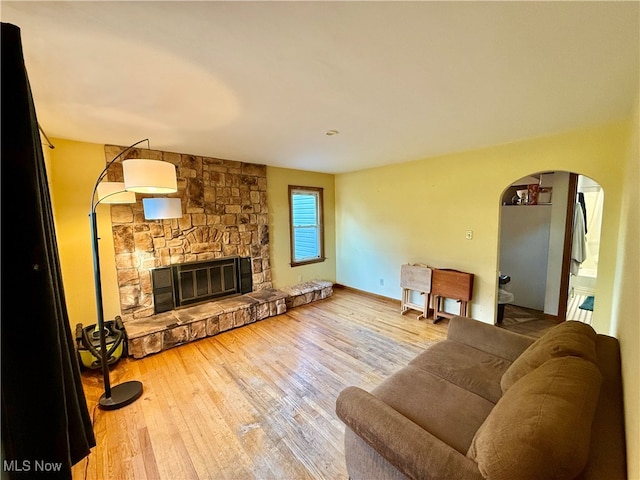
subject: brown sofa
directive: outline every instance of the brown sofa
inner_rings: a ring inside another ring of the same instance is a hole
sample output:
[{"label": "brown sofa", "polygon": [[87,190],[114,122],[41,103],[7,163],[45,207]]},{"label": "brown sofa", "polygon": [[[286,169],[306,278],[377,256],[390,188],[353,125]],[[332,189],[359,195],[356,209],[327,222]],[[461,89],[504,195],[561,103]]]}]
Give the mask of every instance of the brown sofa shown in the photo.
[{"label": "brown sofa", "polygon": [[450,320],[447,339],[431,346],[369,393],[355,386],[346,387],[336,401],[336,412],[345,425],[345,453],[350,480],[371,479],[575,479],[626,479],[626,463],[619,343],[615,338],[597,334],[589,325],[569,320],[555,326],[537,340],[468,318],[455,317]]}]

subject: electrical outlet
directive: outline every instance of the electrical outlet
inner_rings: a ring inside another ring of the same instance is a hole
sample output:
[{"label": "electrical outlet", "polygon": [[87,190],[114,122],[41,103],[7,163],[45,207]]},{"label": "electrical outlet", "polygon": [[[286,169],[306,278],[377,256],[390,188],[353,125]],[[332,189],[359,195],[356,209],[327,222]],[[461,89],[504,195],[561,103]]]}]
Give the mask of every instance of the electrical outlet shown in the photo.
[{"label": "electrical outlet", "polygon": [[472,240],[473,236],[473,231],[471,230],[467,230],[465,234],[465,238],[468,240]]},{"label": "electrical outlet", "polygon": [[379,281],[380,286],[384,286],[384,279],[382,278],[380,278]]}]

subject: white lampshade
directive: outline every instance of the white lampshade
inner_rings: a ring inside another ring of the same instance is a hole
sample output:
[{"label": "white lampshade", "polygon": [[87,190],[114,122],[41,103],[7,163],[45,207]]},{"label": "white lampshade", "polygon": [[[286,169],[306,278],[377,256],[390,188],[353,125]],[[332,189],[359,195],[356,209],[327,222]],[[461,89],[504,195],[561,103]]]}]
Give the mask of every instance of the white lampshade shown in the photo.
[{"label": "white lampshade", "polygon": [[131,159],[122,161],[125,187],[127,191],[152,194],[162,194],[173,193],[177,191],[177,183],[175,167],[173,164],[164,161],[145,159]]},{"label": "white lampshade", "polygon": [[125,190],[125,184],[122,182],[100,182],[97,187],[97,191],[98,203],[115,204],[119,204],[136,203],[136,199],[135,192],[131,191],[131,192]]},{"label": "white lampshade", "polygon": [[145,219],[150,220],[180,218],[184,215],[182,213],[181,200],[178,198],[143,198],[143,206]]}]

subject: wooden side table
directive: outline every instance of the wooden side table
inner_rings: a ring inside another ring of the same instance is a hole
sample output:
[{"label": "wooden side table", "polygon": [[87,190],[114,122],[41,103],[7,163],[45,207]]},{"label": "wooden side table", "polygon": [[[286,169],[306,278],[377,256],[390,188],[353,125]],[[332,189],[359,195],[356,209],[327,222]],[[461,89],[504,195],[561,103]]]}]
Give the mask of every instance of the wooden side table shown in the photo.
[{"label": "wooden side table", "polygon": [[[426,265],[416,264],[412,265],[406,264],[401,266],[401,284],[402,290],[401,313],[405,314],[410,308],[422,312],[416,319],[428,318],[428,313],[431,289],[432,277],[432,269]],[[424,295],[424,305],[420,305],[411,302],[411,294],[412,290]]]},{"label": "wooden side table", "polygon": [[432,276],[433,316],[433,323],[437,322],[441,317],[450,318],[455,315],[444,311],[444,302],[445,298],[456,299],[460,304],[459,315],[468,317],[468,303],[472,297],[474,274],[459,271],[450,269],[433,269]]}]

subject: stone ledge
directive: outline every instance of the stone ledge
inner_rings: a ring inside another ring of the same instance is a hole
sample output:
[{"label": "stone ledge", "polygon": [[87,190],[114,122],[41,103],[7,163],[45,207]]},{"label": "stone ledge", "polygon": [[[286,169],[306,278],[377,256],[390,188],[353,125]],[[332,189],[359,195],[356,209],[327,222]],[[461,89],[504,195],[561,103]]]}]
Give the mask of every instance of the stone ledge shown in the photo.
[{"label": "stone ledge", "polygon": [[287,308],[293,308],[332,296],[333,290],[333,285],[331,282],[319,280],[312,280],[314,281],[305,282],[289,287],[283,288],[283,292],[287,294],[286,301]]},{"label": "stone ledge", "polygon": [[279,290],[268,288],[242,295],[183,308],[144,318],[123,318],[128,344],[128,354],[137,359],[176,346],[220,333],[228,330],[284,313],[289,309],[331,296],[333,291],[331,282],[315,280]]}]

